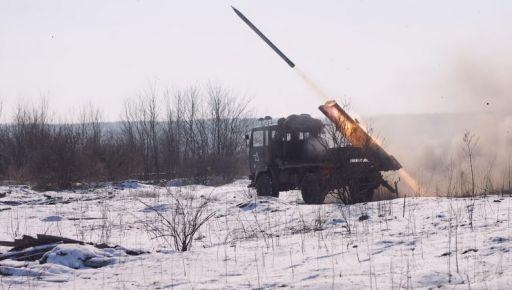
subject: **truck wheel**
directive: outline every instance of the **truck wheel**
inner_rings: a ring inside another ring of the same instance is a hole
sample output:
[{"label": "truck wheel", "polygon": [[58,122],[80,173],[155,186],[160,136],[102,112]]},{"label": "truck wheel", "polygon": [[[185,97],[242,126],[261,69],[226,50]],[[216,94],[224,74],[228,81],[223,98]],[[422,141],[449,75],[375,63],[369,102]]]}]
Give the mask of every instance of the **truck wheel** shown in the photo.
[{"label": "truck wheel", "polygon": [[271,177],[268,174],[264,173],[266,174],[261,174],[257,179],[256,183],[256,187],[257,195],[260,196],[275,196],[277,195],[273,194],[273,188],[272,181]]},{"label": "truck wheel", "polygon": [[366,182],[362,180],[354,182],[349,186],[349,188],[350,199],[346,201],[349,203],[347,204],[352,204],[359,203],[368,202],[372,201],[374,192],[374,186],[373,186],[367,182]]},{"label": "truck wheel", "polygon": [[302,198],[306,204],[321,204],[324,202],[327,192],[321,184],[321,180],[317,174],[308,173],[304,177],[302,181],[301,188]]},{"label": "truck wheel", "polygon": [[368,190],[360,190],[351,195],[351,198],[350,203],[354,204],[359,203],[369,202],[372,201],[374,192],[374,190],[370,190],[366,189]]}]

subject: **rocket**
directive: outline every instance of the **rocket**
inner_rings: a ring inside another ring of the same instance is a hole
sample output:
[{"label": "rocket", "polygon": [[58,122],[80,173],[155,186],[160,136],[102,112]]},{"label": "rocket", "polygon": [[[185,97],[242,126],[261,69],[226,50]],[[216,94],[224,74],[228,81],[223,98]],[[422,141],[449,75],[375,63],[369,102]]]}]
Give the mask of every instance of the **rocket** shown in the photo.
[{"label": "rocket", "polygon": [[231,6],[231,7],[234,11],[251,29],[268,45],[273,49],[273,51],[277,53],[291,68],[295,68],[295,64],[273,43],[244,15],[238,10],[235,7]]}]

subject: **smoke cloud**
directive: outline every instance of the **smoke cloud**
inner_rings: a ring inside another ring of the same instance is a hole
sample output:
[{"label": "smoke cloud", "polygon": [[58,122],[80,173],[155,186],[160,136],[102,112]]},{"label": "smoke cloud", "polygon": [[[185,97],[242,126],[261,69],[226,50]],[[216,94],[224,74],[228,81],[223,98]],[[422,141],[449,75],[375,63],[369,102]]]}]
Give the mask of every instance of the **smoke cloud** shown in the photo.
[{"label": "smoke cloud", "polygon": [[512,79],[512,61],[501,54],[495,53],[488,56],[463,54],[453,58],[447,69],[431,85],[423,90],[425,104],[436,108],[440,107],[451,113],[418,114],[378,116],[371,119],[373,127],[384,139],[386,147],[411,173],[418,180],[424,194],[431,195],[444,194],[448,192],[455,194],[465,194],[469,181],[469,169],[468,156],[464,152],[463,135],[467,130],[471,132],[477,141],[474,154],[474,166],[476,170],[477,191],[482,192],[510,190],[512,154],[512,85],[509,80]]},{"label": "smoke cloud", "polygon": [[512,75],[512,60],[497,52],[489,56],[463,54],[455,57],[445,79],[439,80],[441,88],[445,88],[447,96],[453,96],[453,102],[456,106],[457,111],[510,111],[512,108],[512,85],[510,82]]}]

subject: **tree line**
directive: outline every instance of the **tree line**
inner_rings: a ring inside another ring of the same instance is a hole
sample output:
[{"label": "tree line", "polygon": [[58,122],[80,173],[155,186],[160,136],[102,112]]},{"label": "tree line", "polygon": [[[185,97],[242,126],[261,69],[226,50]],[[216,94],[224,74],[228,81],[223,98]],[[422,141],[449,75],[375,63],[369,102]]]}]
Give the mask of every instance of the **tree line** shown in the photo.
[{"label": "tree line", "polygon": [[82,109],[75,120],[57,123],[51,114],[47,102],[43,101],[38,105],[17,105],[11,118],[0,127],[0,179],[33,183],[44,189],[70,187],[78,182],[113,181],[131,178],[154,179],[193,178],[200,182],[211,176],[232,177],[247,174],[247,156],[244,136],[253,124],[248,100],[219,85],[208,85],[203,87],[195,86],[180,90],[160,90],[155,86],[150,86],[134,97],[125,100],[121,122],[105,123],[100,109],[92,106]]}]

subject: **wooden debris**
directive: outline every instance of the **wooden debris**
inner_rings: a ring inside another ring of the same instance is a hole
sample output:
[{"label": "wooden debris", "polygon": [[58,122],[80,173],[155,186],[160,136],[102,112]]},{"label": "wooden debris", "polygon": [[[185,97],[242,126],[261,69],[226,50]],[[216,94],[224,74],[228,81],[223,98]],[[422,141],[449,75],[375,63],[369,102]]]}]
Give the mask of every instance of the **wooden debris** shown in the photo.
[{"label": "wooden debris", "polygon": [[10,247],[14,247],[15,246],[15,242],[7,241],[0,241],[0,246]]},{"label": "wooden debris", "polygon": [[16,251],[10,251],[0,256],[0,260],[11,259],[21,261],[34,261],[39,259],[47,252],[51,250],[61,243],[56,243],[54,244],[50,244],[42,245],[26,248],[22,250]]},{"label": "wooden debris", "polygon": [[1,202],[2,204],[10,206],[18,206],[23,204],[23,203],[19,201],[15,201],[10,200]]},{"label": "wooden debris", "polygon": [[16,239],[13,241],[0,241],[0,246],[5,246],[14,247],[8,252],[13,252],[18,251],[32,247],[56,243],[61,243],[84,244],[84,242],[63,237],[42,234],[38,234],[36,238],[27,235],[23,235],[21,239]]},{"label": "wooden debris", "polygon": [[145,251],[131,250],[118,246],[109,245],[104,243],[100,244],[88,243],[81,241],[63,237],[43,234],[37,234],[35,238],[24,234],[21,239],[16,239],[13,241],[0,241],[0,246],[12,247],[8,252],[1,254],[0,252],[0,261],[2,260],[9,259],[19,261],[33,261],[41,259],[45,253],[49,252],[59,244],[78,244],[83,245],[88,244],[100,249],[111,248],[123,250],[128,255],[139,255],[149,253]]},{"label": "wooden debris", "polygon": [[70,217],[66,219],[72,221],[81,220],[103,220],[107,218],[104,217]]}]

